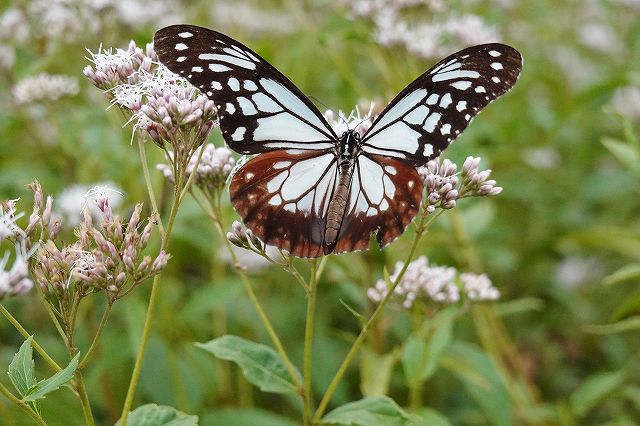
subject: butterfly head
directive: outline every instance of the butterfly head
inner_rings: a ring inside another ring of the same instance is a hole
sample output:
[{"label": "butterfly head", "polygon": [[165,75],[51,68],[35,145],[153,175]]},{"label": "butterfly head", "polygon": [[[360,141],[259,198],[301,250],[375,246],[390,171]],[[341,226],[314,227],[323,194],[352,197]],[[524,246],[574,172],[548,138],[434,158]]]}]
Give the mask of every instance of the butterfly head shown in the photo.
[{"label": "butterfly head", "polygon": [[339,156],[342,160],[346,160],[356,158],[357,154],[360,149],[361,141],[361,136],[355,129],[351,129],[342,133],[342,134],[339,140],[340,144],[339,147]]}]

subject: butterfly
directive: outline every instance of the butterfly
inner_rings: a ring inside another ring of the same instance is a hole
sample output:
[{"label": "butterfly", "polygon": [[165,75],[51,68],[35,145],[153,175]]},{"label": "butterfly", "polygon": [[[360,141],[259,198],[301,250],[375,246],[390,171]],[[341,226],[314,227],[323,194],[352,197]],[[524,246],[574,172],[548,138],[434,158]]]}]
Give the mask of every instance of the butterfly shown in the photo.
[{"label": "butterfly", "polygon": [[154,37],[154,47],[161,63],[173,72],[183,77],[214,101],[223,137],[229,147],[239,153],[256,155],[235,172],[229,186],[231,202],[247,227],[266,244],[277,246],[295,256],[312,258],[332,253],[366,250],[373,233],[382,248],[399,237],[418,212],[424,187],[415,168],[435,157],[463,131],[478,112],[514,85],[522,68],[522,58],[519,52],[510,46],[494,43],[469,47],[449,56],[424,73],[399,93],[378,116],[363,136],[353,128],[338,135],[310,100],[286,77],[256,53],[238,41],[215,31],[191,25],[174,25],[159,30]]}]

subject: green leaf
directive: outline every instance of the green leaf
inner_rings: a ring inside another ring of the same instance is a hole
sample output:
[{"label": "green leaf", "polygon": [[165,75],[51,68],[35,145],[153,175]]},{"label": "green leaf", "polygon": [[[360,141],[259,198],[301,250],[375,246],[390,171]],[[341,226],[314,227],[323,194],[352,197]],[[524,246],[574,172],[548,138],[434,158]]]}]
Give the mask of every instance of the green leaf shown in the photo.
[{"label": "green leaf", "polygon": [[625,374],[619,370],[614,372],[604,372],[595,374],[590,377],[577,388],[571,395],[569,400],[572,411],[578,416],[582,416],[586,414],[600,402],[604,399],[611,393],[618,389],[626,379]]},{"label": "green leaf", "polygon": [[300,424],[293,420],[278,414],[258,408],[217,408],[201,416],[201,425],[222,425],[245,426],[296,426]]},{"label": "green leaf", "polygon": [[583,327],[586,332],[593,334],[613,334],[622,332],[640,330],[640,316],[634,316],[611,324],[601,325],[589,325]]},{"label": "green leaf", "polygon": [[286,393],[292,393],[297,394],[296,386],[292,383],[288,372],[282,360],[275,350],[265,345],[252,342],[237,336],[227,335],[212,340],[206,343],[196,343],[197,346],[213,354],[219,358],[235,362],[240,366],[247,380],[265,392]]},{"label": "green leaf", "polygon": [[509,395],[493,360],[474,345],[459,342],[455,342],[449,345],[446,356],[442,360],[442,365],[447,368],[463,382],[468,393],[479,405],[488,419],[488,423],[494,425],[512,425],[512,405]]},{"label": "green leaf", "polygon": [[366,426],[401,426],[413,424],[409,415],[391,399],[385,396],[366,398],[340,406],[323,417],[322,422],[323,425],[337,424],[341,425]]},{"label": "green leaf", "polygon": [[417,426],[450,426],[451,424],[445,416],[439,412],[433,409],[425,407],[420,407],[416,412],[417,415],[413,416],[413,423]]},{"label": "green leaf", "polygon": [[67,383],[73,377],[79,362],[80,353],[78,353],[70,362],[66,368],[58,372],[49,378],[41,381],[29,388],[23,399],[24,401],[29,402],[44,398],[46,394],[56,390],[61,386]]},{"label": "green leaf", "polygon": [[601,141],[604,146],[609,150],[616,159],[628,169],[633,172],[639,172],[638,164],[640,161],[640,153],[630,144],[608,137],[603,137]]},{"label": "green leaf", "polygon": [[421,383],[425,381],[434,374],[438,366],[443,353],[450,342],[452,337],[452,329],[457,309],[453,308],[449,308],[442,311],[435,316],[429,325],[432,331],[427,340],[419,335],[415,334],[409,337],[405,343],[403,350],[403,355],[402,359],[405,376],[408,383],[416,382]]},{"label": "green leaf", "polygon": [[351,307],[345,302],[340,298],[339,300],[342,305],[359,321],[362,326],[366,323],[366,318],[355,310],[355,309]]},{"label": "green leaf", "polygon": [[18,351],[14,356],[12,362],[9,364],[7,373],[10,379],[20,396],[24,396],[32,386],[36,385],[36,379],[34,371],[34,363],[32,354],[33,352],[31,344],[32,344],[33,336],[29,336],[23,343]]},{"label": "green leaf", "polygon": [[[131,411],[127,419],[127,425],[132,426],[198,426],[198,416],[193,415],[189,415],[169,406],[160,406],[156,404],[146,404]],[[115,426],[121,425],[119,419]]]},{"label": "green leaf", "polygon": [[424,369],[424,360],[427,347],[426,343],[424,339],[415,335],[412,335],[408,337],[403,346],[402,359],[402,365],[407,384],[415,380],[420,381],[419,378],[421,376]]},{"label": "green leaf", "polygon": [[363,348],[362,353],[362,357],[360,365],[360,371],[361,379],[360,388],[363,395],[368,397],[385,395],[388,391],[394,366],[398,358],[399,351],[397,349],[387,354],[378,354],[367,348]]},{"label": "green leaf", "polygon": [[603,283],[606,285],[610,285],[639,278],[640,278],[640,264],[632,264],[622,267],[612,274],[604,278]]},{"label": "green leaf", "polygon": [[524,313],[532,311],[541,312],[544,308],[545,303],[542,299],[531,297],[526,297],[493,305],[497,314],[503,317],[511,315]]}]

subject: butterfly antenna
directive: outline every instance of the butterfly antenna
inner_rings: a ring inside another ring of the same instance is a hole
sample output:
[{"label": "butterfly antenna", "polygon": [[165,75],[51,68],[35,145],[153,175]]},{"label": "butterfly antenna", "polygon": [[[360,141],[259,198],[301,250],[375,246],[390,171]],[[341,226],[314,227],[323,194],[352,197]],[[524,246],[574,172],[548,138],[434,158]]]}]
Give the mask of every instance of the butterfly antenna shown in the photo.
[{"label": "butterfly antenna", "polygon": [[[325,108],[325,110],[332,110],[327,105],[322,102],[317,98],[313,96],[309,96],[310,99],[319,104]],[[340,111],[339,110],[337,115],[339,119],[343,121],[347,129],[349,128],[348,123],[348,122]]]}]

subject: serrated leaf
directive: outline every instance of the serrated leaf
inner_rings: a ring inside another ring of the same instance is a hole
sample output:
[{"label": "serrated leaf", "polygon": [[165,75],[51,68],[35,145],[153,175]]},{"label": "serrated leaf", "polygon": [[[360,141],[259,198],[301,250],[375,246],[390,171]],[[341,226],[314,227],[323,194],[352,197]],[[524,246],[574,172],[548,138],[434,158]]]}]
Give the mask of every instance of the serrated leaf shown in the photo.
[{"label": "serrated leaf", "polygon": [[400,426],[411,425],[412,421],[409,415],[391,399],[385,396],[366,398],[340,406],[323,417],[321,425],[328,425],[369,426]]},{"label": "serrated leaf", "polygon": [[33,336],[29,336],[23,343],[9,365],[7,374],[20,396],[24,396],[32,386],[36,385],[36,379],[34,369],[33,350],[31,344],[32,344]]},{"label": "serrated leaf", "polygon": [[240,366],[247,380],[265,392],[286,393],[292,393],[297,394],[296,386],[292,383],[288,372],[282,360],[275,350],[268,346],[252,342],[237,336],[227,335],[212,340],[206,343],[196,343],[197,346],[211,353],[219,358],[235,362]]},{"label": "serrated leaf", "polygon": [[[156,404],[146,404],[131,411],[127,419],[127,425],[132,426],[198,426],[198,416],[194,415],[189,415],[174,408],[169,406],[160,406]],[[120,426],[120,420],[118,420],[115,426]]]},{"label": "serrated leaf", "polygon": [[29,389],[23,399],[25,402],[29,402],[44,398],[46,394],[56,390],[61,386],[67,383],[73,377],[79,362],[80,353],[78,353],[70,362],[67,367],[66,367],[49,378],[41,381],[36,384]]},{"label": "serrated leaf", "polygon": [[620,387],[626,378],[624,373],[619,370],[614,372],[606,372],[594,374],[579,386],[571,395],[569,400],[572,411],[578,416],[585,415],[601,401],[611,393]]}]

